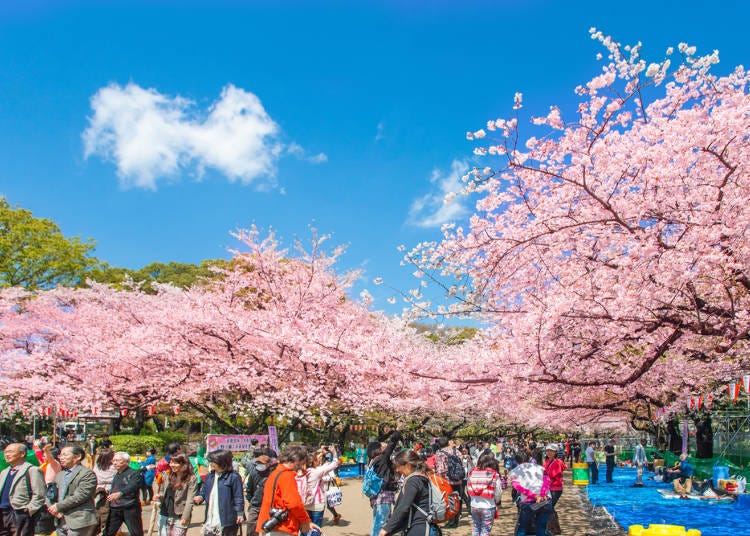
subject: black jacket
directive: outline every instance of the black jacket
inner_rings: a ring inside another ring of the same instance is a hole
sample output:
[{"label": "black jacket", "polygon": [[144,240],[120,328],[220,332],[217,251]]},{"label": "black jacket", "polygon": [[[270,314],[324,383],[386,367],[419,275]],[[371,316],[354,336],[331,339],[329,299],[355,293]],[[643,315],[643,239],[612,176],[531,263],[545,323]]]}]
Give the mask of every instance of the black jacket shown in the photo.
[{"label": "black jacket", "polygon": [[118,499],[110,503],[110,506],[116,508],[128,508],[137,505],[140,507],[139,491],[144,485],[143,471],[127,467],[126,469],[118,473],[113,477],[111,489],[110,493],[121,492],[122,496]]},{"label": "black jacket", "polygon": [[406,480],[403,489],[398,497],[392,513],[383,528],[389,535],[404,530],[408,530],[407,534],[411,534],[413,527],[420,535],[425,533],[426,515],[413,506],[418,505],[425,512],[429,512],[430,491],[428,478],[422,475],[412,474]]},{"label": "black jacket", "polygon": [[372,464],[375,471],[383,480],[383,490],[393,491],[397,491],[398,487],[398,482],[395,477],[393,465],[391,459],[392,454],[397,444],[401,437],[401,432],[397,430],[392,433],[384,451],[373,459]]},{"label": "black jacket", "polygon": [[260,507],[262,502],[264,487],[266,481],[272,470],[276,466],[270,467],[260,473],[253,465],[248,473],[245,485],[245,496],[250,506]]}]

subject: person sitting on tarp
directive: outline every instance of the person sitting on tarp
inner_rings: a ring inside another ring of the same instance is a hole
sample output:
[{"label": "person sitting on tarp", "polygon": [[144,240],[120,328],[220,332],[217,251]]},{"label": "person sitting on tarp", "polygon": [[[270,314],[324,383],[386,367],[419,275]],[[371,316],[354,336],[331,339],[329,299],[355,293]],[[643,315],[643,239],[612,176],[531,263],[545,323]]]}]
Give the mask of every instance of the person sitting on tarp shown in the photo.
[{"label": "person sitting on tarp", "polygon": [[680,498],[687,498],[687,495],[691,492],[692,486],[692,478],[694,474],[694,469],[688,460],[688,455],[684,453],[680,455],[680,462],[676,468],[667,469],[665,473],[674,479],[673,482],[673,487],[675,492],[680,495]]}]

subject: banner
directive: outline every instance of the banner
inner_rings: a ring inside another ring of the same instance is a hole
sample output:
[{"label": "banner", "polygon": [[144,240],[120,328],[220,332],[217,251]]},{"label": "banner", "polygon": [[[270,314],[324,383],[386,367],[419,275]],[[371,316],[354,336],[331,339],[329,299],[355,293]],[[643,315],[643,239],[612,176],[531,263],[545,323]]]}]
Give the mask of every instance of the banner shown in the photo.
[{"label": "banner", "polygon": [[277,430],[276,426],[268,425],[268,439],[269,447],[273,450],[278,454],[279,452],[278,437]]},{"label": "banner", "polygon": [[689,429],[688,420],[687,418],[683,420],[682,446],[682,453],[687,454],[688,452],[688,443]]},{"label": "banner", "polygon": [[729,383],[727,386],[729,396],[732,401],[736,401],[739,396],[741,384],[739,382],[735,383]]},{"label": "banner", "polygon": [[218,450],[227,450],[235,452],[249,451],[252,447],[251,441],[254,439],[258,440],[259,445],[268,443],[269,435],[208,435],[206,439],[207,447],[207,452]]},{"label": "banner", "polygon": [[750,394],[750,375],[743,375],[742,379],[742,383],[744,387],[746,394]]}]

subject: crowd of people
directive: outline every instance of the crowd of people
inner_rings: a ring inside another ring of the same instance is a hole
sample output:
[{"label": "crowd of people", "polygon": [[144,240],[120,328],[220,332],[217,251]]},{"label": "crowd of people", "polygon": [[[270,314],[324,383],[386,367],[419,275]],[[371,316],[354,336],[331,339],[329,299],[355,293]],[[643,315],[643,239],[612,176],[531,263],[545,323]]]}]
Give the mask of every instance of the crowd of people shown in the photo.
[{"label": "crowd of people", "polygon": [[[244,524],[248,536],[260,534],[318,536],[326,508],[331,511],[333,524],[339,523],[342,515],[335,508],[342,502],[337,473],[341,451],[332,444],[311,448],[299,445],[288,446],[280,455],[265,445],[257,445],[237,462],[230,451],[218,450],[206,454],[210,471],[202,474],[178,444],[170,444],[161,459],[150,449],[140,464],[132,464],[129,453],[114,450],[108,437],[79,444],[64,444],[59,448],[37,440],[31,445],[40,463],[39,468],[25,461],[29,448],[25,443],[10,443],[4,450],[9,467],[0,474],[0,536],[28,536],[55,532],[62,536],[115,536],[124,524],[131,536],[144,536],[143,506],[153,503],[158,536],[184,536],[192,521],[194,505],[204,504],[203,536],[236,536]],[[538,443],[529,437],[488,442],[457,442],[446,437],[406,445],[399,428],[386,441],[351,446],[372,511],[371,536],[390,536],[401,532],[409,536],[436,536],[442,528],[455,528],[462,516],[470,518],[473,536],[489,536],[507,487],[517,509],[516,536],[555,534],[561,533],[555,507],[563,492],[563,473],[571,462],[584,459],[591,464],[591,483],[597,483],[596,443],[589,443],[581,458],[581,443],[573,439],[558,443]],[[612,479],[615,455],[613,442],[604,447],[608,482]],[[450,500],[442,512],[435,508],[436,498]],[[443,495],[433,493],[436,487],[443,490]],[[26,479],[29,485],[16,485]]]}]

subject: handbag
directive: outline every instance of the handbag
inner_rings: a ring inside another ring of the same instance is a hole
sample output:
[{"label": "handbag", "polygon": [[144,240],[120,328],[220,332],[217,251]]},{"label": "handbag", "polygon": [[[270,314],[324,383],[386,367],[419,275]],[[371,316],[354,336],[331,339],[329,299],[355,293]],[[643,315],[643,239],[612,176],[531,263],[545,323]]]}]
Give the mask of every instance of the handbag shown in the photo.
[{"label": "handbag", "polygon": [[342,504],[343,500],[342,492],[340,488],[334,484],[329,483],[325,494],[326,498],[326,503],[329,509],[338,506]]},{"label": "handbag", "polygon": [[551,501],[548,499],[545,500],[541,502],[539,502],[527,503],[530,509],[535,512],[551,504]]}]

